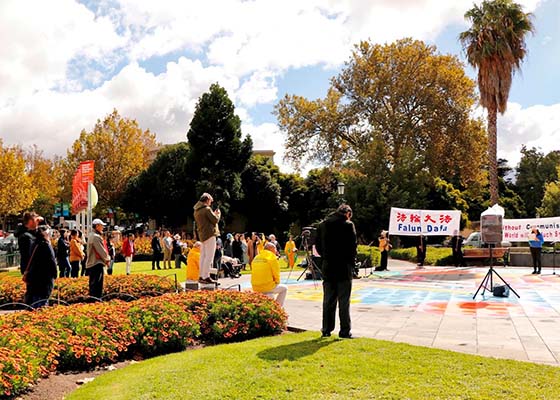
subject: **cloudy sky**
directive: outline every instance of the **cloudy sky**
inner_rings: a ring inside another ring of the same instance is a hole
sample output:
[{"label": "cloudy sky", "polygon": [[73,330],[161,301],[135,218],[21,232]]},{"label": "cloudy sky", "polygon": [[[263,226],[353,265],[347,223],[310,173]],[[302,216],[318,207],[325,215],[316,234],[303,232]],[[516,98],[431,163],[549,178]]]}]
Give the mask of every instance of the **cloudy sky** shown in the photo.
[{"label": "cloudy sky", "polygon": [[[463,17],[472,0],[160,0],[33,0],[0,0],[0,136],[6,144],[38,145],[49,155],[63,155],[82,129],[90,130],[97,121],[116,107],[123,116],[137,119],[142,128],[153,130],[161,143],[173,143],[184,140],[198,98],[215,81],[227,89],[243,122],[243,131],[253,137],[256,149],[273,149],[277,151],[276,161],[287,171],[281,160],[283,139],[270,112],[276,101],[288,92],[314,98],[325,96],[330,80],[348,58],[353,44],[365,38],[381,43],[409,36],[435,44],[443,52],[456,54],[465,59],[456,37],[466,27]],[[536,146],[547,152],[560,146],[560,0],[519,0],[527,10],[533,12],[536,34],[528,39],[529,54],[521,74],[515,77],[507,113],[499,119],[499,156],[507,158],[512,166],[518,162],[520,145]]]}]

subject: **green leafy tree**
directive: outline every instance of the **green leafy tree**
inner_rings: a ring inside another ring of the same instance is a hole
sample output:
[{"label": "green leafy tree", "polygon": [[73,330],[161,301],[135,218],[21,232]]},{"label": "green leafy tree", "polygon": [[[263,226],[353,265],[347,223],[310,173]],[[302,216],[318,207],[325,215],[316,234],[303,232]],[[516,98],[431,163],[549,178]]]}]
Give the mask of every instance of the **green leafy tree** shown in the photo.
[{"label": "green leafy tree", "polygon": [[[544,217],[555,217],[560,215],[560,180],[555,180],[557,181],[550,182],[546,184],[543,198],[541,206],[537,209],[539,216]],[[560,168],[558,174],[560,175]]]},{"label": "green leafy tree", "polygon": [[211,192],[219,207],[227,213],[233,201],[242,198],[241,174],[246,167],[252,152],[252,141],[250,137],[242,139],[241,124],[240,118],[234,113],[235,109],[233,103],[229,98],[226,90],[217,84],[212,84],[208,92],[202,95],[199,100],[187,136],[191,151],[191,165],[192,171],[190,175],[196,183],[196,192],[199,196],[204,192]]},{"label": "green leafy tree", "polygon": [[552,151],[545,155],[544,153],[535,148],[528,149],[524,145],[521,150],[522,157],[517,168],[515,184],[514,189],[524,201],[527,216],[532,217],[536,216],[537,208],[541,205],[547,184],[553,182],[557,179],[557,168],[560,164],[560,151]]},{"label": "green leafy tree", "polygon": [[480,103],[488,111],[488,151],[490,186],[490,199],[492,204],[497,204],[499,200],[498,187],[497,142],[497,112],[502,114],[506,111],[508,98],[514,72],[519,70],[527,52],[525,40],[526,35],[534,30],[531,18],[531,14],[523,12],[522,6],[510,0],[484,0],[480,6],[476,5],[465,14],[465,18],[471,22],[471,28],[460,34],[460,40],[466,52],[468,62],[474,67],[478,69],[478,85],[480,93]]},{"label": "green leafy tree", "polygon": [[148,217],[156,219],[159,223],[163,223],[168,226],[178,226],[187,222],[191,215],[189,207],[185,209],[186,204],[191,204],[195,201],[194,182],[190,176],[189,158],[190,154],[189,146],[185,141],[180,143],[164,146],[158,153],[151,165],[137,176],[131,179],[123,198],[123,207],[127,210]]},{"label": "green leafy tree", "polygon": [[447,179],[456,178],[466,183],[479,182],[481,166],[484,160],[485,134],[480,121],[471,119],[471,111],[476,99],[474,82],[466,76],[462,65],[457,57],[438,54],[436,48],[411,39],[403,39],[391,44],[379,45],[364,41],[356,46],[348,62],[340,74],[332,79],[332,85],[325,99],[309,100],[297,95],[287,95],[274,107],[279,126],[287,135],[287,158],[297,166],[299,162],[314,161],[339,167],[345,161],[359,161],[362,166],[379,160],[366,157],[378,151],[378,146],[383,146],[383,155],[390,170],[400,168],[422,170],[432,177],[443,176]]},{"label": "green leafy tree", "polygon": [[235,210],[246,218],[246,228],[252,231],[270,233],[277,232],[277,223],[282,211],[281,194],[281,187],[278,182],[280,171],[271,161],[261,156],[257,156],[251,158],[247,166],[241,175],[244,196],[243,199],[235,203]]}]

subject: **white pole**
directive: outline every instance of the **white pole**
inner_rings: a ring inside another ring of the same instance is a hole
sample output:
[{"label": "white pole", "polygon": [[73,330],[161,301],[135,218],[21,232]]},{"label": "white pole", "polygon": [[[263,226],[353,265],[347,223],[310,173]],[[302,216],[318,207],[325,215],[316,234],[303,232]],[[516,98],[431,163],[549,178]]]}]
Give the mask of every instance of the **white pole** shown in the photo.
[{"label": "white pole", "polygon": [[87,228],[88,234],[92,224],[92,182],[88,183],[88,195],[87,214]]}]

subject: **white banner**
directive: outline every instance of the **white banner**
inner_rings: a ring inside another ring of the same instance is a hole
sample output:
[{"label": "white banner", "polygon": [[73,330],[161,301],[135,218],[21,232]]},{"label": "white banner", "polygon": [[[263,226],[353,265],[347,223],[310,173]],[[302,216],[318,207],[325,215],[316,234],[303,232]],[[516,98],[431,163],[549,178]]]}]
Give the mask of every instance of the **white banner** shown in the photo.
[{"label": "white banner", "polygon": [[553,242],[560,241],[560,217],[552,217],[548,218],[518,219],[503,219],[503,241],[512,242],[528,242],[528,235],[531,229],[531,227],[536,226],[543,235],[545,242]]},{"label": "white banner", "polygon": [[459,232],[460,227],[461,211],[457,210],[417,210],[396,208],[392,207],[390,215],[389,234],[393,235],[412,236],[416,236],[422,234],[426,236],[453,236],[455,231]]}]

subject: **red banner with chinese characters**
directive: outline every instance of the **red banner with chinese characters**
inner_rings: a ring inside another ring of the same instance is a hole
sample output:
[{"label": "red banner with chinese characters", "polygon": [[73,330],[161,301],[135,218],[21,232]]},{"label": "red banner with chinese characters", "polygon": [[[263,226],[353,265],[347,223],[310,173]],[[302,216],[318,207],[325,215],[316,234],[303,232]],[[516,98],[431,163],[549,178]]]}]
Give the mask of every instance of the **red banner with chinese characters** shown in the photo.
[{"label": "red banner with chinese characters", "polygon": [[88,202],[88,184],[94,182],[94,161],[90,160],[81,162],[73,178],[72,193],[72,209],[74,215],[86,209]]},{"label": "red banner with chinese characters", "polygon": [[420,235],[431,236],[452,236],[459,232],[461,216],[461,211],[455,210],[419,210],[395,208],[391,208],[389,228],[389,234],[393,235],[414,236]]}]

